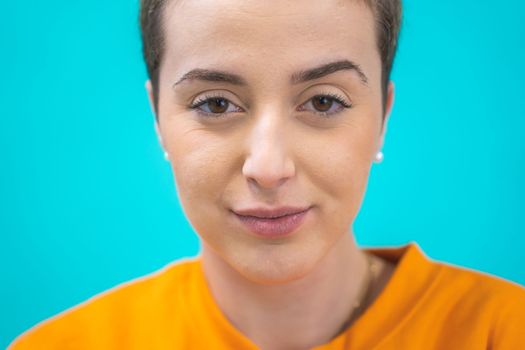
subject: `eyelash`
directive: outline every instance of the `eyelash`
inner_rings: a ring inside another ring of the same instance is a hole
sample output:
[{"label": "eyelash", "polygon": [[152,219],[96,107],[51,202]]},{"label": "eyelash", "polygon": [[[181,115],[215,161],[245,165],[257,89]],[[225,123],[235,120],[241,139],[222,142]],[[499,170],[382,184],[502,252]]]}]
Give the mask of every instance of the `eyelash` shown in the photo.
[{"label": "eyelash", "polygon": [[[192,110],[196,110],[200,114],[204,116],[209,117],[219,118],[226,114],[230,113],[232,112],[218,113],[213,113],[204,111],[198,108],[208,103],[210,100],[217,99],[223,99],[229,103],[237,108],[243,110],[233,103],[223,95],[219,94],[215,94],[205,95],[195,100],[189,107]],[[329,116],[339,113],[343,109],[353,108],[353,105],[351,103],[347,103],[343,97],[337,94],[331,93],[320,93],[312,97],[300,106],[302,107],[311,102],[314,98],[326,97],[334,102],[338,103],[341,107],[337,111],[333,112],[327,112],[313,111],[313,113],[317,114],[323,117],[331,117]]]},{"label": "eyelash", "polygon": [[303,106],[312,102],[314,99],[322,97],[326,97],[334,102],[338,103],[340,106],[337,111],[327,112],[313,111],[314,113],[327,118],[340,112],[344,109],[347,109],[353,107],[351,103],[347,103],[344,98],[340,95],[333,93],[321,93],[315,95],[300,106]]},{"label": "eyelash", "polygon": [[210,116],[216,118],[223,116],[225,114],[229,114],[227,113],[212,113],[204,111],[198,108],[204,105],[210,101],[214,99],[222,99],[226,100],[230,104],[235,106],[240,109],[242,109],[233,103],[223,95],[219,93],[215,94],[208,94],[198,98],[194,101],[193,101],[189,107],[190,109],[195,110],[200,114],[206,116]]}]

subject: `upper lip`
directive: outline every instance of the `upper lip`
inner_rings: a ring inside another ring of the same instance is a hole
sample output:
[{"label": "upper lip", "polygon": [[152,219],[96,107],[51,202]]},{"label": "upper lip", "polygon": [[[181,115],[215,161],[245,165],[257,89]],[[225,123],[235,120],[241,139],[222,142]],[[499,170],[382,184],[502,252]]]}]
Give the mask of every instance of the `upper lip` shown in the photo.
[{"label": "upper lip", "polygon": [[251,216],[261,218],[275,218],[279,217],[298,213],[303,212],[309,209],[311,207],[309,207],[281,206],[283,207],[268,208],[260,207],[256,208],[238,209],[232,211],[237,214],[243,216]]}]

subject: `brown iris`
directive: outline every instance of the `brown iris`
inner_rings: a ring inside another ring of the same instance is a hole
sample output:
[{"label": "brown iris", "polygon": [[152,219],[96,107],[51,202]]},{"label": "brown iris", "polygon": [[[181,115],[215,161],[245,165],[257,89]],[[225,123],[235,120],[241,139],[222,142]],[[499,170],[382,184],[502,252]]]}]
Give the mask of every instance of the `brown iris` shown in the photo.
[{"label": "brown iris", "polygon": [[312,100],[313,107],[318,111],[322,112],[326,112],[327,111],[332,107],[333,103],[333,99],[330,98],[326,96],[315,96]]},{"label": "brown iris", "polygon": [[229,102],[225,99],[221,98],[212,98],[207,101],[207,103],[209,110],[213,113],[221,114],[226,112],[229,106]]}]

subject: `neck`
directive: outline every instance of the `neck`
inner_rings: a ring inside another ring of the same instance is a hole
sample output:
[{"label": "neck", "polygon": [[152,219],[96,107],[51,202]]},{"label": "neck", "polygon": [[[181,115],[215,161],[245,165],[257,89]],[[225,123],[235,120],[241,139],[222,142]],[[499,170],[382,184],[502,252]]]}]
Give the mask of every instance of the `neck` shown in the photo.
[{"label": "neck", "polygon": [[261,349],[306,349],[326,343],[338,335],[352,314],[362,285],[366,282],[367,264],[365,253],[358,249],[351,233],[346,233],[310,273],[300,279],[277,285],[261,285],[246,279],[213,252],[210,248],[203,244],[202,255],[203,267],[214,298],[219,307],[231,323],[242,333],[250,339]]}]

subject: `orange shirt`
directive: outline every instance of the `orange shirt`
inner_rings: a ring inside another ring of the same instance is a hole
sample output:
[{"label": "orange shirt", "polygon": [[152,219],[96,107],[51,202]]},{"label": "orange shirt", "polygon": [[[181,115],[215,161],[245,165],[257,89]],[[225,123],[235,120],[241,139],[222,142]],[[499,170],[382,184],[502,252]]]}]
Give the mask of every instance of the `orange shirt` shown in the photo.
[{"label": "orange shirt", "polygon": [[[525,289],[513,283],[484,274],[429,260],[415,243],[398,248],[366,250],[372,253],[398,263],[395,271],[382,293],[354,324],[327,344],[316,347],[315,350],[351,349],[356,350],[391,350],[474,349],[513,350],[525,349]],[[196,258],[174,263],[151,275],[120,285],[50,319],[39,324],[17,338],[10,346],[10,350],[39,349],[224,349],[258,349],[255,345],[230,324],[215,303],[205,281],[200,261]]]}]

